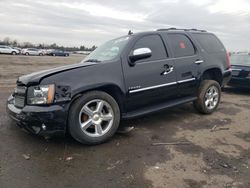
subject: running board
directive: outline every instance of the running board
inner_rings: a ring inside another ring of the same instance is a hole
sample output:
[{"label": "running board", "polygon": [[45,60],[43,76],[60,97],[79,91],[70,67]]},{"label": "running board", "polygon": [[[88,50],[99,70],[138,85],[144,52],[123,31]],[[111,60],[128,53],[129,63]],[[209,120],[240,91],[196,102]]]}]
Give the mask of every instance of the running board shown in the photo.
[{"label": "running board", "polygon": [[148,114],[156,112],[167,109],[168,108],[176,106],[182,104],[186,103],[191,102],[197,99],[197,97],[185,97],[185,98],[174,100],[170,101],[172,102],[167,102],[160,104],[144,108],[143,108],[139,110],[134,111],[127,113],[123,113],[122,115],[122,119],[131,119]]}]

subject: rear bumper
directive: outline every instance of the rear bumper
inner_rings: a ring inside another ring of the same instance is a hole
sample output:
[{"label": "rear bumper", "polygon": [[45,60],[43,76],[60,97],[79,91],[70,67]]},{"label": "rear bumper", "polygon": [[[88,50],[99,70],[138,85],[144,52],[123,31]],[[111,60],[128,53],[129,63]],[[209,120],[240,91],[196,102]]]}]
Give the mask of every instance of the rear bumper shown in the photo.
[{"label": "rear bumper", "polygon": [[229,81],[228,85],[230,86],[244,88],[250,88],[250,79],[248,78],[232,77],[233,78]]},{"label": "rear bumper", "polygon": [[43,136],[61,136],[65,134],[66,130],[67,123],[68,107],[69,105],[65,104],[61,105],[41,106],[30,106],[26,105],[24,108],[20,109],[15,107],[13,103],[13,98],[14,97],[10,96],[7,102],[6,110],[11,119],[15,121],[18,126],[24,129],[33,134],[35,134]]},{"label": "rear bumper", "polygon": [[222,88],[223,87],[228,84],[232,77],[232,70],[230,69],[223,72]]}]

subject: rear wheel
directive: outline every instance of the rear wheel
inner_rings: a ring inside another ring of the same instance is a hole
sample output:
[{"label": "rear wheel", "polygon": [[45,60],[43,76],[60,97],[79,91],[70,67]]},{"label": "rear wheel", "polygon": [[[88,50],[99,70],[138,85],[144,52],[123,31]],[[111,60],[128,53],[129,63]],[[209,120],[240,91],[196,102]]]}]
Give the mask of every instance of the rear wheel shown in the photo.
[{"label": "rear wheel", "polygon": [[194,107],[201,113],[206,114],[210,114],[214,112],[217,108],[219,104],[221,96],[221,88],[218,82],[217,82],[213,80],[204,80],[202,82],[198,92],[198,97],[196,101],[194,101]]},{"label": "rear wheel", "polygon": [[93,91],[85,94],[73,103],[69,113],[69,121],[68,123],[69,127],[69,131],[73,138],[82,143],[91,145],[103,143],[112,137],[115,133],[119,125],[120,119],[120,112],[119,107],[113,97],[104,92],[98,91]]}]

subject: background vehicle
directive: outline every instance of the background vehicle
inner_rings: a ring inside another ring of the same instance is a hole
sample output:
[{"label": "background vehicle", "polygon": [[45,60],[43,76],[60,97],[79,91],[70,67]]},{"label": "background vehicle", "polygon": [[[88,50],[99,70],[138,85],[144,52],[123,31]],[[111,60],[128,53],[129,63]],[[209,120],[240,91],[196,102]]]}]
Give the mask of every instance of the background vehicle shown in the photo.
[{"label": "background vehicle", "polygon": [[0,45],[0,53],[5,54],[10,54],[15,55],[19,54],[19,50],[13,48],[8,46],[2,45]]},{"label": "background vehicle", "polygon": [[35,134],[46,135],[63,133],[67,130],[79,142],[87,144],[99,144],[111,138],[117,130],[121,119],[128,119],[151,113],[188,102],[193,102],[196,109],[202,114],[210,114],[216,110],[219,104],[221,96],[221,89],[231,78],[230,62],[226,51],[223,45],[215,35],[202,30],[186,29],[177,29],[171,28],[154,31],[127,35],[107,42],[95,50],[80,63],[47,70],[20,77],[17,81],[17,86],[14,94],[10,96],[7,103],[9,115],[22,127]]},{"label": "background vehicle", "polygon": [[250,54],[247,53],[245,54],[232,55],[231,57],[232,69],[232,78],[228,84],[228,85],[236,87],[246,88],[250,88]]},{"label": "background vehicle", "polygon": [[43,56],[44,54],[43,50],[38,49],[34,48],[26,48],[28,49],[24,49],[20,52],[24,55],[32,55]]},{"label": "background vehicle", "polygon": [[48,55],[55,56],[69,56],[69,53],[61,50],[53,50],[55,51],[51,51]]}]

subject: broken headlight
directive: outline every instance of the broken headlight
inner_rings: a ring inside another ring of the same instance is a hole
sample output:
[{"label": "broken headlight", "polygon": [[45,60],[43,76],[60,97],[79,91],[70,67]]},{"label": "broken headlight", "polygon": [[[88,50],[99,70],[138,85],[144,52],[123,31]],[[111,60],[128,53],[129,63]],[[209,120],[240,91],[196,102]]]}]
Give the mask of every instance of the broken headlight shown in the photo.
[{"label": "broken headlight", "polygon": [[28,92],[27,99],[27,103],[30,104],[49,104],[53,103],[54,99],[55,91],[55,85],[53,84],[51,85],[42,85],[29,87]]}]

